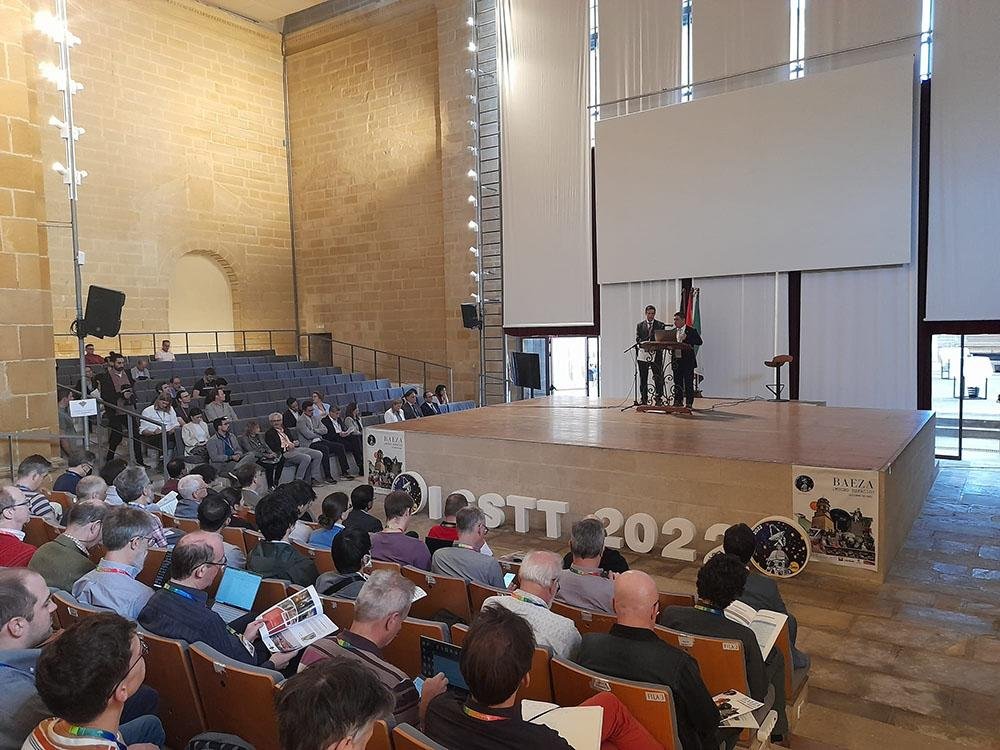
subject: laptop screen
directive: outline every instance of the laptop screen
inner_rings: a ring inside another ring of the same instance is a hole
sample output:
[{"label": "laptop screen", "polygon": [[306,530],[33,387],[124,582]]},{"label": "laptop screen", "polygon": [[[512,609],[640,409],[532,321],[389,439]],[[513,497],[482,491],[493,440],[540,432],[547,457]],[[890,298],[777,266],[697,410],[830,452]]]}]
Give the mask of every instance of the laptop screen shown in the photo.
[{"label": "laptop screen", "polygon": [[227,567],[224,571],[216,596],[216,601],[247,611],[251,610],[262,579],[256,574],[233,568]]},{"label": "laptop screen", "polygon": [[421,655],[421,672],[424,677],[432,677],[438,673],[442,673],[447,677],[450,689],[455,689],[468,692],[468,687],[460,668],[461,647],[455,645],[427,637],[422,635],[420,639]]}]

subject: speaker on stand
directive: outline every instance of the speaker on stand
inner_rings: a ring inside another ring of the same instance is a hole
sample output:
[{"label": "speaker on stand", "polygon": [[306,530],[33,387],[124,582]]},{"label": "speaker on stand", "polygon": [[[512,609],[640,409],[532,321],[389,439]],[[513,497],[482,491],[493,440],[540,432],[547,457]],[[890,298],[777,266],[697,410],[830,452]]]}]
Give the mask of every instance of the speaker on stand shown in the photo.
[{"label": "speaker on stand", "polygon": [[82,323],[78,321],[76,334],[80,339],[90,335],[101,338],[118,336],[121,326],[121,312],[126,300],[126,295],[122,292],[91,285],[88,292],[85,315]]}]

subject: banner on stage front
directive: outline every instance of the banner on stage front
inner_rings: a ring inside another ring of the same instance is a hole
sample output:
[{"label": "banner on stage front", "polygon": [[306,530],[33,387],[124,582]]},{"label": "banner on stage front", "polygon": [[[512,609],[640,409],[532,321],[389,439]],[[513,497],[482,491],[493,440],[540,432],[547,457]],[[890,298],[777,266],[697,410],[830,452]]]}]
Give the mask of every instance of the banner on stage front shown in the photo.
[{"label": "banner on stage front", "polygon": [[867,471],[801,466],[792,466],[792,511],[795,518],[809,537],[812,560],[845,566],[877,570],[879,480],[877,471]]},{"label": "banner on stage front", "polygon": [[405,433],[401,431],[368,428],[365,434],[365,458],[368,482],[379,492],[389,492],[397,476],[405,471]]}]

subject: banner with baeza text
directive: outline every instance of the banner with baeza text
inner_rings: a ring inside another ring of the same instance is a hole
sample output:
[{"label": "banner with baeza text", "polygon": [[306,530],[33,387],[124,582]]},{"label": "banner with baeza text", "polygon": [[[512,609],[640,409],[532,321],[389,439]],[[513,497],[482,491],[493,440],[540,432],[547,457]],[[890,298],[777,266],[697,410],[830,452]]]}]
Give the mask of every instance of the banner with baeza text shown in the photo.
[{"label": "banner with baeza text", "polygon": [[379,492],[389,492],[396,477],[405,470],[405,435],[403,431],[368,428],[365,435],[365,453],[366,475],[368,482]]},{"label": "banner with baeza text", "polygon": [[792,466],[792,514],[809,538],[812,560],[846,566],[877,570],[879,480],[877,471],[852,470],[802,466]]}]

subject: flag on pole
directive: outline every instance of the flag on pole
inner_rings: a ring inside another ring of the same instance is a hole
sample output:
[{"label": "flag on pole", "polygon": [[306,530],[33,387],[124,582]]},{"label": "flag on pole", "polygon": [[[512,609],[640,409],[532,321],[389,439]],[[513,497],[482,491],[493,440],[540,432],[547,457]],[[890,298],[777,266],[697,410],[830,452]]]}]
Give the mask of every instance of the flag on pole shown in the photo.
[{"label": "flag on pole", "polygon": [[[685,312],[685,325],[692,326],[701,334],[703,333],[701,329],[700,308],[700,288],[690,288],[687,298],[687,308]],[[696,356],[700,347],[695,347]]]}]

